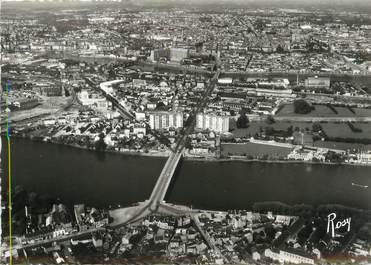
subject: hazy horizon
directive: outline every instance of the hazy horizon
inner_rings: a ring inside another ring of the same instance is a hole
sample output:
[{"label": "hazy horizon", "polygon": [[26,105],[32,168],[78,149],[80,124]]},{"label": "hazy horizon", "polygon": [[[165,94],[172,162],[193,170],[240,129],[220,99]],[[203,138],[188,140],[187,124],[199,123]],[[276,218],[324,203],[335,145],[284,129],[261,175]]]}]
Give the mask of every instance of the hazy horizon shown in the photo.
[{"label": "hazy horizon", "polygon": [[219,12],[228,8],[234,8],[267,9],[272,8],[295,9],[301,9],[312,10],[316,9],[344,11],[353,11],[371,14],[371,0],[282,0],[198,0],[2,0],[2,8],[20,9],[35,8],[46,9],[63,8],[67,7],[72,8],[83,7],[87,8],[97,6],[101,7],[107,4],[107,7],[114,6],[120,8],[163,8],[197,8],[201,11],[205,12],[210,11],[217,11]]},{"label": "hazy horizon", "polygon": [[[255,4],[276,4],[291,4],[295,5],[299,4],[308,5],[315,5],[319,4],[321,5],[325,4],[326,5],[330,4],[334,5],[338,4],[345,5],[349,5],[366,4],[371,6],[371,0],[121,0],[121,2],[128,2],[142,4],[182,4],[186,3],[191,4],[236,4],[240,5]],[[1,2],[46,2],[44,3],[53,2],[104,2],[105,0],[1,0]],[[106,0],[108,1],[118,2],[118,0]]]}]

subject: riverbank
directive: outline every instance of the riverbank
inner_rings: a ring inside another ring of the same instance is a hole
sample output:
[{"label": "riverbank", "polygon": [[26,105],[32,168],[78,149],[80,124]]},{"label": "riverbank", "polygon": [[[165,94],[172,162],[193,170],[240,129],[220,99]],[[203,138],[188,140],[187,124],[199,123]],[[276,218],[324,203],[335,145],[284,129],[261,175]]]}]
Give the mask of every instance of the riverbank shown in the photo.
[{"label": "riverbank", "polygon": [[61,143],[54,141],[50,139],[46,140],[37,139],[30,137],[26,137],[19,135],[12,135],[12,138],[24,139],[27,140],[42,143],[52,144],[57,145],[71,147],[86,150],[93,151],[101,153],[114,153],[126,155],[137,156],[159,157],[167,157],[170,155],[170,151],[149,151],[147,152],[134,150],[130,151],[130,150],[126,151],[112,150],[98,151],[93,148],[90,148],[76,144]]},{"label": "riverbank", "polygon": [[[164,201],[175,204],[190,205],[194,208],[219,210],[228,209],[248,209],[257,201],[280,201],[287,204],[294,204],[303,203],[315,205],[334,203],[365,209],[371,209],[369,188],[361,188],[351,184],[356,183],[371,188],[370,167],[353,167],[342,165],[328,165],[296,163],[269,163],[258,161],[242,161],[226,159],[217,160],[186,158],[179,164]],[[112,152],[93,152],[79,148],[14,138],[12,139],[13,181],[14,187],[21,186],[28,190],[34,191],[39,194],[48,194],[53,197],[59,198],[69,205],[81,203],[104,207],[108,205],[120,205],[124,207],[148,198],[166,162],[166,157],[144,156],[132,154],[124,155],[118,155]],[[5,158],[6,152],[3,152],[1,157]],[[216,161],[211,164],[207,161]]]},{"label": "riverbank", "polygon": [[185,159],[190,161],[211,162],[234,162],[232,161],[251,163],[255,162],[273,164],[298,164],[319,165],[341,165],[358,166],[371,167],[371,164],[365,164],[345,163],[323,162],[306,161],[294,160],[269,160],[271,159],[263,160],[259,159],[239,158],[215,158],[195,157],[185,157]]},{"label": "riverbank", "polygon": [[[371,164],[359,163],[338,163],[332,162],[314,161],[292,160],[266,159],[258,159],[256,158],[252,159],[247,157],[239,156],[232,156],[227,158],[223,157],[207,156],[198,156],[186,155],[183,159],[190,161],[213,162],[231,162],[235,161],[253,163],[251,162],[270,163],[284,163],[297,164],[320,165],[345,165],[354,166],[371,167]],[[103,152],[120,154],[128,156],[158,157],[162,158],[166,158],[170,155],[170,151],[150,151],[146,152],[141,150],[124,150],[126,151],[118,150],[106,150],[102,152],[100,150],[99,153],[105,153]],[[12,138],[17,138],[44,143],[54,144],[56,145],[67,146],[85,150],[94,151],[99,152],[94,149],[83,146],[77,144],[73,144],[61,143],[50,140],[42,140],[29,137],[25,137],[20,135],[13,135]]]}]

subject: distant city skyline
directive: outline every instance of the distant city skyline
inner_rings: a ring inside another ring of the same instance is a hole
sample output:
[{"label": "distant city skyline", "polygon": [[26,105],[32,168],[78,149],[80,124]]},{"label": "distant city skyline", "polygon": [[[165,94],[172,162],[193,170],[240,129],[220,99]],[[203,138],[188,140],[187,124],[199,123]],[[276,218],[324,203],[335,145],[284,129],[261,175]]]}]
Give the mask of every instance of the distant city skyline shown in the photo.
[{"label": "distant city skyline", "polygon": [[236,4],[240,5],[257,4],[265,5],[268,4],[280,4],[285,5],[290,4],[299,5],[297,4],[311,5],[315,5],[319,4],[321,5],[326,4],[339,5],[348,5],[367,4],[371,6],[371,2],[368,0],[314,0],[310,1],[306,0],[283,0],[285,1],[277,0],[187,0],[189,1],[183,0],[138,0],[134,1],[128,0],[2,0],[2,2],[102,2],[106,1],[117,2],[134,2],[140,4],[167,4],[165,3],[174,4],[182,4],[186,3],[191,4]]}]

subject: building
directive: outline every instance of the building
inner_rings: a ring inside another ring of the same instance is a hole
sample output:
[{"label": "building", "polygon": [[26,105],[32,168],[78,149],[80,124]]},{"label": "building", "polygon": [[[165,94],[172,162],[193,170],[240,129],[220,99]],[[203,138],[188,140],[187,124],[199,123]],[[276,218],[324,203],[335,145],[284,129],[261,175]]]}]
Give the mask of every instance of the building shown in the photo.
[{"label": "building", "polygon": [[252,254],[252,257],[254,261],[259,261],[261,259],[261,255],[256,251],[255,250]]},{"label": "building", "polygon": [[196,128],[202,130],[209,130],[221,133],[230,131],[229,130],[229,116],[218,116],[214,114],[208,114],[200,113],[196,115]]},{"label": "building", "polygon": [[314,264],[314,258],[309,255],[306,253],[297,249],[293,249],[282,251],[284,250],[275,250],[267,249],[264,251],[264,255],[269,258],[270,258],[274,261],[279,261],[280,263],[299,264]]},{"label": "building", "polygon": [[62,86],[57,85],[48,83],[39,83],[37,84],[36,84],[33,90],[38,92],[40,95],[44,95],[50,97],[58,96],[62,96],[63,91]]},{"label": "building", "polygon": [[274,97],[285,97],[283,98],[292,97],[296,97],[296,95],[292,93],[292,89],[284,89],[276,90],[272,89],[254,88],[246,88],[248,96],[249,95],[261,96]]},{"label": "building", "polygon": [[189,57],[189,50],[185,48],[163,48],[159,49],[156,49],[152,51],[151,50],[150,60],[155,62],[162,61],[170,61],[174,62],[179,63],[184,59]]},{"label": "building", "polygon": [[43,120],[44,125],[47,126],[51,126],[56,124],[56,120],[54,119],[47,119]]},{"label": "building", "polygon": [[324,88],[329,89],[330,87],[330,78],[328,77],[320,77],[314,76],[316,77],[308,77],[305,81],[305,87],[310,88]]},{"label": "building", "polygon": [[325,151],[321,149],[316,150],[314,149],[300,148],[296,148],[286,157],[289,159],[296,160],[311,161],[314,159],[318,160],[319,161],[325,161],[326,157],[325,155]]},{"label": "building", "polygon": [[228,77],[224,77],[226,78],[219,78],[218,80],[218,84],[229,85],[231,85],[233,81],[233,79]]},{"label": "building", "polygon": [[38,99],[34,98],[29,99],[25,98],[26,99],[22,99],[12,102],[10,108],[13,109],[17,109],[24,110],[33,108],[39,105],[40,105],[40,103]]},{"label": "building", "polygon": [[152,51],[151,50],[150,60],[154,62],[159,62],[157,61],[163,60],[167,61],[170,60],[170,49],[166,48],[161,48],[163,49],[156,49]]},{"label": "building", "polygon": [[189,50],[184,48],[170,48],[170,61],[175,62],[180,62],[184,59],[188,57],[189,57]]},{"label": "building", "polygon": [[101,97],[92,97],[96,95],[89,95],[89,92],[85,90],[83,90],[78,94],[78,98],[82,105],[92,107],[103,111],[108,109],[109,107],[109,103],[105,98]]},{"label": "building", "polygon": [[133,79],[132,82],[132,87],[138,89],[136,88],[141,88],[141,89],[145,88],[147,84],[146,85],[146,80],[138,79]]},{"label": "building", "polygon": [[259,81],[257,82],[257,86],[260,88],[273,89],[278,88],[287,89],[287,88],[290,84],[289,80],[287,79],[274,79],[272,80],[265,80]]},{"label": "building", "polygon": [[357,160],[358,158],[359,163],[366,164],[371,164],[371,152],[369,151],[367,152],[362,152],[357,155]]},{"label": "building", "polygon": [[136,120],[140,121],[145,120],[145,113],[143,112],[136,112],[135,115]]},{"label": "building", "polygon": [[159,130],[173,128],[177,129],[178,128],[182,128],[183,126],[183,113],[181,112],[170,112],[164,111],[162,112],[153,112],[149,113],[149,120],[150,128],[155,130]]},{"label": "building", "polygon": [[282,224],[288,226],[290,223],[292,218],[291,216],[281,215],[276,215],[275,219],[275,223],[277,223]]},{"label": "building", "polygon": [[135,125],[133,128],[133,134],[138,135],[142,135],[142,136],[146,135],[146,130],[145,126],[141,125],[137,124],[139,125]]}]

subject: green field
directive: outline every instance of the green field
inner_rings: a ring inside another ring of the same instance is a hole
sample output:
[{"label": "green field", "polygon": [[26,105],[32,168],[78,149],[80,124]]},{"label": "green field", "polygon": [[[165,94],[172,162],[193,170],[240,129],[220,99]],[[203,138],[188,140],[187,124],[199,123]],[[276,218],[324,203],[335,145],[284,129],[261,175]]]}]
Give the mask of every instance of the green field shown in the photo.
[{"label": "green field", "polygon": [[319,147],[334,149],[345,150],[353,150],[353,149],[357,150],[368,151],[370,150],[371,152],[371,145],[367,145],[354,143],[334,142],[328,141],[316,141],[315,143],[314,141],[314,146]]},{"label": "green field", "polygon": [[260,144],[252,143],[234,144],[230,144],[226,143],[221,145],[221,152],[223,156],[229,156],[233,155],[242,156],[249,155],[255,157],[267,156],[270,157],[274,158],[285,157],[290,153],[292,149],[290,148],[280,147]]},{"label": "green field", "polygon": [[371,117],[371,109],[351,108],[353,109],[355,113],[351,112],[348,108],[344,107],[335,107],[334,105],[334,109],[338,112],[337,114],[327,106],[325,105],[314,105],[315,109],[309,113],[307,114],[300,114],[294,113],[294,108],[293,104],[287,104],[275,115],[280,116],[297,116],[320,117],[356,117],[354,116],[363,117]]},{"label": "green field", "polygon": [[263,121],[259,121],[261,122],[250,122],[248,128],[235,128],[232,132],[233,136],[237,138],[247,137],[252,136],[252,138],[255,134],[260,132],[260,128],[269,127],[267,126],[272,127],[276,130],[287,130],[292,125],[294,129],[297,127],[304,130],[308,128],[310,131],[312,128],[312,123],[310,122],[291,122],[285,121],[281,122],[276,122],[272,124],[269,124]]},{"label": "green field", "polygon": [[353,110],[357,113],[355,114],[359,117],[371,117],[371,109],[365,109],[357,108],[353,108]]},{"label": "green field", "polygon": [[362,132],[353,132],[350,128],[347,123],[321,123],[322,128],[328,137],[350,138],[361,139],[371,139],[371,123],[352,123],[354,127],[358,128],[362,130]]}]

